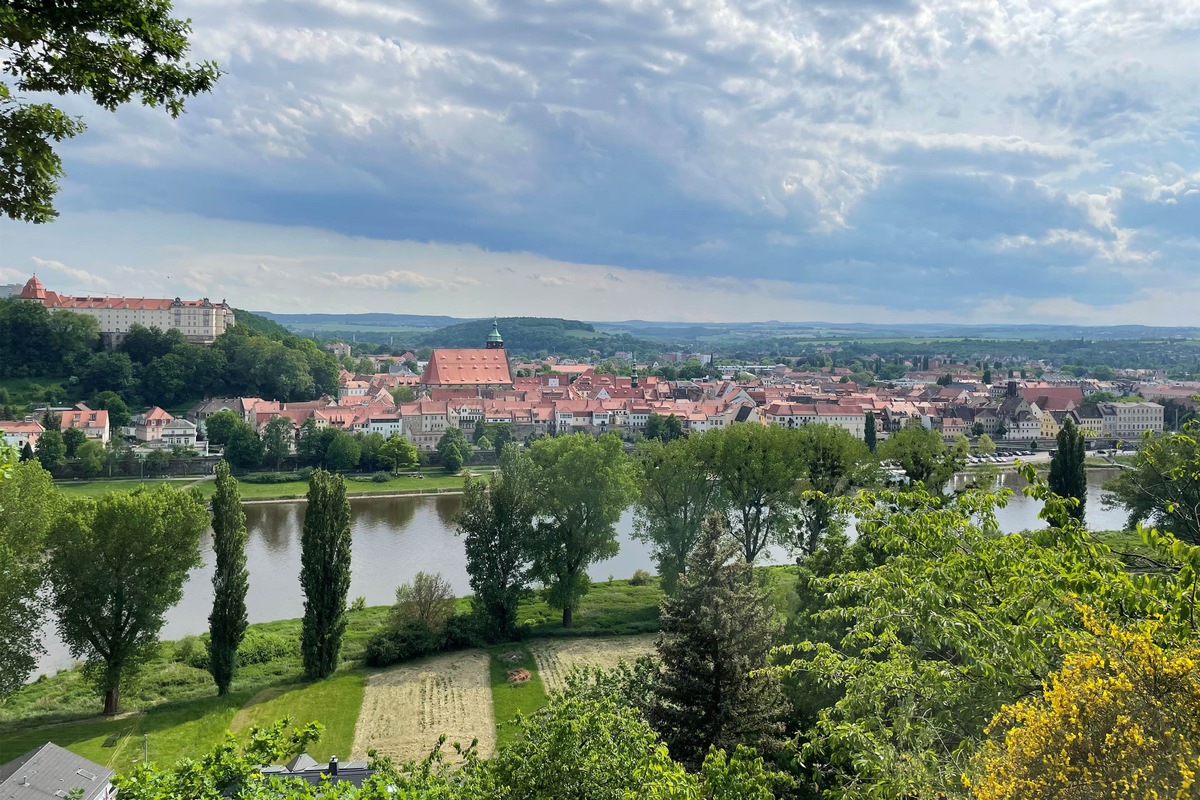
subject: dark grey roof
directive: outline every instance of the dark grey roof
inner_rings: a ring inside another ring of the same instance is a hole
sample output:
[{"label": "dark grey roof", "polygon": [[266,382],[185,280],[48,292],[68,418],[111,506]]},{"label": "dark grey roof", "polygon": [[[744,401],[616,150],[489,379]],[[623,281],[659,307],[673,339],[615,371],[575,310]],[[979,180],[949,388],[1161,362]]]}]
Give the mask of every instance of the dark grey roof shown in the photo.
[{"label": "dark grey roof", "polygon": [[73,789],[82,789],[84,800],[102,797],[115,772],[48,742],[43,745],[0,767],[0,800],[52,800],[66,797]]},{"label": "dark grey roof", "polygon": [[286,765],[262,766],[261,771],[264,776],[272,778],[299,779],[318,786],[327,776],[331,782],[348,781],[359,787],[369,777],[374,774],[367,762],[361,761],[344,762],[337,765],[337,775],[333,776],[329,762],[317,762],[306,754],[301,754]]}]

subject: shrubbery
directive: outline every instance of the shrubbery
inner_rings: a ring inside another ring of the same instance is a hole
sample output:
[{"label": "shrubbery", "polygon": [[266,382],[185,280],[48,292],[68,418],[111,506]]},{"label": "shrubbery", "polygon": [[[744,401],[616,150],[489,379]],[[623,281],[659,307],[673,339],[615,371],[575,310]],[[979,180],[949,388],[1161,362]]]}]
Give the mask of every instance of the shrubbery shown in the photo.
[{"label": "shrubbery", "polygon": [[652,576],[646,569],[637,569],[629,581],[630,585],[635,586],[643,586],[648,584],[652,578]]},{"label": "shrubbery", "polygon": [[[294,639],[249,628],[238,649],[235,663],[238,668],[297,656],[299,651],[298,643]],[[189,636],[177,643],[175,651],[175,660],[201,670],[209,670],[209,635],[205,634],[200,636]]]},{"label": "shrubbery", "polygon": [[442,633],[438,634],[430,630],[427,625],[417,621],[406,622],[394,627],[387,628],[373,635],[368,641],[364,654],[364,662],[371,667],[383,667],[437,652],[464,649],[480,646],[485,643],[478,619],[470,615],[455,614],[446,621]]}]

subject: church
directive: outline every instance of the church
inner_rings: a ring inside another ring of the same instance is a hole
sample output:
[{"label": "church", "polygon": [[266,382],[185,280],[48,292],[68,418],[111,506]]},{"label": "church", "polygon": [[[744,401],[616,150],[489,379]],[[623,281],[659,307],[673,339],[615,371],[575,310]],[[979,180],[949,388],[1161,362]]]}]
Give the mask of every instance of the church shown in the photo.
[{"label": "church", "polygon": [[484,348],[476,349],[444,349],[434,350],[420,380],[421,387],[427,390],[442,389],[503,391],[513,389],[513,382],[508,359],[498,327],[498,322],[494,320],[492,331],[487,337]]}]

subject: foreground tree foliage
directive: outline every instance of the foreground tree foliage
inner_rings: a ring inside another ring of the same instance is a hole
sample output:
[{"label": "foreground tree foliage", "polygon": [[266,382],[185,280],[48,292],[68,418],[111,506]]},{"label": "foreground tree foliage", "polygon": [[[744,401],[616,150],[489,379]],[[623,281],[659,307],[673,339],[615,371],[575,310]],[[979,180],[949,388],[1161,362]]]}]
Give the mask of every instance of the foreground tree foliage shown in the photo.
[{"label": "foreground tree foliage", "polygon": [[817,424],[802,426],[796,433],[799,461],[799,496],[796,506],[797,525],[788,530],[790,550],[805,557],[814,553],[824,536],[833,531],[840,531],[845,522],[836,499],[845,495],[853,489],[868,486],[876,480],[877,466],[866,444],[845,429],[836,426]]},{"label": "foreground tree foliage", "polygon": [[316,470],[310,480],[303,526],[300,582],[305,597],[302,629],[301,652],[305,674],[311,678],[325,678],[337,669],[342,639],[346,626],[346,605],[350,582],[351,542],[351,511],[343,478],[322,470]]},{"label": "foreground tree foliage", "polygon": [[826,796],[840,798],[947,798],[963,792],[962,777],[985,738],[985,730],[1004,706],[1038,694],[1047,678],[1062,662],[1063,636],[1083,629],[1083,618],[1071,597],[1085,598],[1101,612],[1132,618],[1160,618],[1160,639],[1179,642],[1195,635],[1195,598],[1191,589],[1200,569],[1200,549],[1148,530],[1143,540],[1159,555],[1134,572],[1067,513],[1067,503],[1051,494],[1028,467],[1031,495],[1044,500],[1051,528],[1031,534],[1002,535],[991,510],[1008,495],[970,490],[953,499],[925,492],[883,492],[855,500],[847,506],[859,520],[859,547],[869,554],[860,568],[814,580],[814,591],[829,598],[829,608],[816,614],[817,621],[839,622],[845,632],[833,641],[816,636],[781,652],[797,659],[781,668],[785,674],[802,673],[836,698],[807,733],[801,754]]},{"label": "foreground tree foliage", "polygon": [[315,787],[297,779],[263,778],[256,765],[283,762],[321,734],[317,723],[289,732],[290,720],[285,719],[266,729],[253,729],[244,746],[231,734],[210,754],[198,760],[184,760],[172,766],[141,765],[130,775],[117,777],[115,785],[122,800],[159,800],[173,798],[268,800],[548,800],[771,800],[788,781],[768,768],[753,752],[740,747],[731,754],[715,749],[707,755],[699,774],[690,774],[673,760],[637,711],[603,696],[584,696],[568,693],[554,696],[534,715],[518,719],[518,740],[488,760],[480,759],[473,746],[444,748],[444,736],[426,760],[398,765],[383,757],[372,758],[371,766],[377,771],[358,788],[350,783],[324,783]]},{"label": "foreground tree foliage", "polygon": [[214,597],[210,617],[209,665],[219,695],[226,695],[233,678],[237,651],[248,625],[246,598],[248,590],[248,572],[246,566],[247,529],[237,482],[230,474],[228,464],[222,461],[217,464],[215,493],[212,502],[213,547],[215,555],[215,569],[212,581]]},{"label": "foreground tree foliage", "polygon": [[58,630],[73,656],[84,661],[86,670],[104,696],[104,714],[114,714],[120,710],[120,689],[132,679],[138,667],[155,652],[166,611],[180,601],[187,573],[200,563],[199,541],[208,524],[208,512],[196,495],[167,487],[112,493],[98,499],[74,500],[53,526],[47,543],[51,604],[58,617]]},{"label": "foreground tree foliage", "polygon": [[0,700],[22,686],[37,665],[37,655],[41,652],[40,627],[44,602],[38,593],[44,581],[43,552],[48,532],[65,507],[65,501],[53,485],[51,477],[37,461],[27,460],[12,466],[13,452],[0,446],[0,509]]},{"label": "foreground tree foliage", "polygon": [[1200,544],[1200,432],[1200,423],[1191,422],[1184,425],[1180,432],[1144,442],[1132,465],[1104,486],[1118,505],[1123,505],[1129,512],[1129,528],[1141,523],[1153,524],[1192,544]]},{"label": "foreground tree foliage", "polygon": [[1084,607],[1085,632],[1071,635],[1063,665],[1047,679],[1042,694],[1003,707],[989,727],[992,737],[976,758],[972,777],[965,780],[976,800],[1020,800],[1027,797],[1054,800],[1080,797],[1084,786],[1088,798],[1103,800],[1133,797],[1194,797],[1200,756],[1200,646],[1191,640],[1178,647],[1165,648],[1155,640],[1158,626],[1152,621],[1126,629]]},{"label": "foreground tree foliage", "polygon": [[1056,451],[1051,461],[1048,480],[1048,488],[1062,498],[1073,498],[1077,503],[1069,508],[1072,517],[1081,522],[1085,519],[1087,492],[1087,485],[1085,461],[1085,442],[1083,434],[1076,427],[1073,421],[1068,417],[1056,438]]},{"label": "foreground tree foliage", "polygon": [[721,497],[717,483],[710,479],[708,464],[712,462],[712,451],[717,442],[715,438],[703,435],[669,441],[665,444],[657,439],[639,443],[635,456],[640,488],[638,495],[634,535],[652,546],[652,554],[666,594],[673,594],[680,576],[686,571],[687,560],[700,537],[701,526],[711,511],[719,507]]},{"label": "foreground tree foliage", "polygon": [[698,545],[689,558],[687,574],[681,578],[677,593],[662,602],[662,631],[656,644],[662,666],[653,683],[649,720],[668,745],[671,755],[690,769],[699,768],[711,746],[730,750],[741,743],[766,752],[778,750],[782,742],[785,705],[778,674],[764,670],[779,630],[773,605],[752,580],[749,564],[740,559],[738,544],[730,539],[722,516],[713,513],[705,522]]},{"label": "foreground tree foliage", "polygon": [[632,501],[636,487],[631,462],[622,450],[620,440],[613,434],[605,434],[597,438],[583,433],[536,441],[528,451],[534,465],[538,507],[541,515],[530,543],[534,572],[547,586],[547,603],[563,612],[563,627],[571,627],[572,613],[591,586],[586,568],[592,563],[615,555],[618,550],[615,527],[622,512]]},{"label": "foreground tree foliage", "polygon": [[499,469],[486,479],[468,478],[463,489],[463,509],[458,519],[458,532],[463,536],[474,611],[488,621],[497,641],[511,641],[516,631],[518,603],[527,594],[531,575],[530,544],[534,538],[537,503],[534,466],[530,458],[510,443],[501,454]]}]

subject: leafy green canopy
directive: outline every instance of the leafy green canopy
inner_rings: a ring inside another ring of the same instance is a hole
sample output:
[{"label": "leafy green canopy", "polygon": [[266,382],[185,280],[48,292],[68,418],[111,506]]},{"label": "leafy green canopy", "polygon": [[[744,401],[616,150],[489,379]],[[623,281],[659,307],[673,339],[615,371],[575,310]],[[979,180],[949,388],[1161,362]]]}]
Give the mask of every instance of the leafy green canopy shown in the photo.
[{"label": "leafy green canopy", "polygon": [[[82,93],[110,112],[137,96],[146,107],[163,106],[173,118],[183,112],[185,98],[209,91],[220,75],[217,65],[208,61],[195,66],[184,61],[188,50],[189,23],[172,17],[169,0],[86,0],[70,3],[11,0],[0,6],[0,63],[5,74],[15,79],[17,91],[65,95]],[[63,168],[53,144],[82,133],[85,126],[50,103],[35,103],[13,94],[7,83],[0,83],[0,213],[17,220],[43,224],[57,216],[52,204]]]}]

